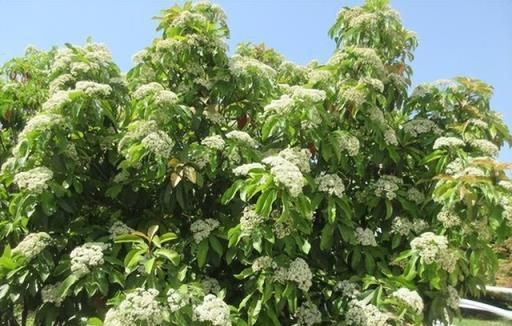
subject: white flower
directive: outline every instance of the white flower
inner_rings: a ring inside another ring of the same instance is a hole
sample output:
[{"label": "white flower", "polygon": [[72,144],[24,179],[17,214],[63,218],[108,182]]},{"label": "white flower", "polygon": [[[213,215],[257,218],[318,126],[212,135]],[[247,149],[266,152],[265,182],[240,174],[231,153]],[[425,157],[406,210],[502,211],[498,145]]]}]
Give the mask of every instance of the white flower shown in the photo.
[{"label": "white flower", "polygon": [[291,262],[288,268],[281,267],[276,270],[274,274],[274,279],[281,283],[288,281],[297,283],[298,288],[307,293],[312,285],[312,281],[313,275],[307,263],[303,258],[297,258]]},{"label": "white flower", "polygon": [[356,233],[356,239],[358,243],[364,246],[377,246],[377,243],[375,237],[374,231],[368,228],[364,229],[360,227],[357,227],[355,231]]},{"label": "white flower", "polygon": [[107,96],[111,93],[112,89],[110,85],[109,85],[98,83],[91,81],[78,81],[76,84],[75,88],[78,90],[82,91],[89,96]]},{"label": "white flower", "polygon": [[171,38],[166,38],[168,39],[162,39],[156,40],[155,46],[156,44],[156,50],[160,52],[171,51],[179,44],[179,41],[176,40]]},{"label": "white flower", "polygon": [[132,233],[134,230],[122,222],[120,221],[115,221],[109,229],[109,232],[111,233],[112,239],[121,235],[128,234]]},{"label": "white flower", "polygon": [[161,84],[154,82],[150,82],[152,83],[145,84],[140,86],[134,91],[132,95],[135,99],[140,100],[147,96],[151,94],[157,94],[164,90],[164,88]]},{"label": "white flower", "polygon": [[53,177],[53,172],[49,169],[45,167],[39,167],[26,171],[17,173],[14,177],[14,181],[20,189],[25,189],[36,194],[40,194],[48,188],[48,183]]},{"label": "white flower", "polygon": [[411,241],[411,248],[414,250],[419,252],[423,262],[427,264],[438,263],[441,267],[443,269],[449,272],[453,272],[458,258],[448,250],[448,241],[446,237],[441,235],[436,235],[431,232],[426,232]]},{"label": "white flower", "polygon": [[320,176],[316,177],[315,181],[318,185],[318,190],[322,192],[328,193],[329,195],[333,195],[341,199],[345,190],[345,187],[342,180],[338,175],[334,174],[326,174],[323,172]]},{"label": "white flower", "polygon": [[156,131],[150,133],[142,139],[141,144],[155,155],[165,158],[169,158],[172,150],[175,145],[173,139],[168,136],[165,132],[160,130]]},{"label": "white flower", "polygon": [[454,287],[450,286],[448,286],[448,290],[447,305],[451,308],[455,310],[457,310],[459,309],[459,305],[460,299],[458,292]]},{"label": "white flower", "polygon": [[437,216],[437,220],[438,220],[442,223],[445,228],[449,228],[454,227],[460,225],[461,221],[458,215],[454,212],[450,210],[442,209]]},{"label": "white flower", "polygon": [[465,142],[462,140],[458,138],[454,137],[440,137],[435,140],[433,147],[433,149],[437,149],[445,147],[457,147],[464,146]]},{"label": "white flower", "polygon": [[155,97],[155,103],[159,105],[169,105],[176,104],[178,101],[178,97],[174,92],[167,90],[160,90]]},{"label": "white flower", "polygon": [[294,102],[290,96],[288,95],[282,95],[279,99],[273,100],[263,108],[265,114],[269,114],[274,113],[282,115],[286,115],[293,111]]},{"label": "white flower", "polygon": [[225,145],[225,142],[223,138],[219,135],[214,135],[204,138],[201,142],[201,144],[211,149],[215,150],[219,150],[219,151],[223,149]]},{"label": "white flower", "polygon": [[70,101],[70,97],[69,96],[71,91],[55,91],[57,92],[53,93],[51,97],[45,102],[42,105],[43,110],[50,110],[59,108]]},{"label": "white flower", "polygon": [[26,138],[28,134],[34,131],[46,131],[50,130],[55,127],[63,126],[66,122],[63,116],[59,114],[47,113],[39,113],[31,118],[26,124],[24,128],[18,136],[18,139],[22,139]]},{"label": "white flower", "polygon": [[312,103],[318,103],[324,101],[326,97],[326,95],[325,91],[321,90],[306,88],[299,86],[295,85],[290,88],[292,99]]},{"label": "white flower", "polygon": [[393,220],[393,223],[391,229],[391,233],[400,235],[405,236],[409,235],[409,234],[413,228],[413,223],[406,218],[405,218],[398,216]]},{"label": "white flower", "polygon": [[403,182],[400,178],[390,175],[383,175],[374,184],[375,191],[375,195],[379,197],[383,197],[384,196],[390,200],[396,199],[396,191],[399,190],[400,186]]},{"label": "white flower", "polygon": [[69,74],[62,74],[50,82],[49,87],[49,94],[52,95],[56,93],[58,91],[62,90],[65,84],[68,84],[74,81],[74,77]]},{"label": "white flower", "polygon": [[238,55],[234,55],[230,61],[229,67],[233,75],[240,77],[241,76],[247,77],[253,75],[253,74],[269,79],[273,78],[276,74],[275,70],[269,66],[255,59],[248,57]]},{"label": "white flower", "polygon": [[309,82],[315,84],[321,82],[327,82],[331,76],[331,74],[329,71],[325,70],[316,69],[309,72],[308,77]]},{"label": "white flower", "polygon": [[311,154],[308,149],[302,149],[295,147],[291,148],[287,148],[279,152],[278,156],[284,159],[297,166],[302,173],[306,173],[310,172],[310,166]]},{"label": "white flower", "polygon": [[225,135],[227,137],[225,138],[236,140],[240,142],[245,144],[250,147],[255,147],[257,146],[257,142],[247,133],[242,131],[234,130],[229,132]]},{"label": "white flower", "polygon": [[123,153],[123,148],[127,145],[134,141],[142,139],[152,132],[159,129],[157,123],[153,120],[136,120],[128,125],[126,134],[122,137],[118,144],[118,151]]},{"label": "white flower", "polygon": [[58,283],[54,284],[49,284],[44,286],[41,291],[41,297],[43,302],[46,303],[53,303],[56,307],[60,307],[61,304],[64,299],[59,296],[59,289],[61,285],[61,283]]},{"label": "white flower", "polygon": [[426,134],[424,133],[432,132],[437,135],[441,133],[440,128],[433,121],[426,119],[418,118],[407,122],[403,126],[403,130],[408,134],[414,137],[416,137],[421,134]]},{"label": "white flower", "polygon": [[361,90],[353,87],[349,87],[341,91],[340,94],[345,100],[351,102],[356,106],[361,106],[366,100],[364,92]]},{"label": "white flower", "polygon": [[469,119],[467,122],[467,123],[485,130],[488,128],[488,124],[484,121],[480,119]]},{"label": "white flower", "polygon": [[475,147],[477,149],[483,153],[487,155],[493,156],[497,154],[500,148],[490,141],[483,139],[478,139],[470,141],[471,146]]},{"label": "white flower", "polygon": [[191,300],[190,296],[186,292],[179,290],[177,290],[170,288],[167,294],[167,301],[169,305],[170,311],[173,313],[190,304]]},{"label": "white flower", "polygon": [[258,169],[263,169],[266,167],[262,164],[258,163],[247,163],[249,164],[244,164],[233,169],[233,172],[235,176],[244,176],[248,175],[251,170]]},{"label": "white flower", "polygon": [[359,152],[360,147],[360,143],[357,137],[346,134],[343,135],[338,137],[337,138],[337,139],[339,146],[347,152],[349,156],[356,156]]},{"label": "white flower", "polygon": [[92,268],[102,265],[104,262],[103,255],[103,251],[107,250],[111,246],[105,243],[99,242],[89,242],[72,250],[70,254],[71,262],[71,272],[80,277],[81,277],[91,272]]},{"label": "white flower", "polygon": [[132,62],[137,65],[138,64],[142,63],[147,55],[147,51],[146,49],[142,49],[135,53],[132,57]]},{"label": "white flower", "polygon": [[199,243],[203,240],[209,237],[210,233],[218,227],[219,227],[220,223],[217,220],[209,218],[208,219],[204,219],[198,220],[192,223],[190,227],[190,229],[193,234],[194,242]]},{"label": "white flower", "polygon": [[251,266],[253,271],[256,272],[267,269],[273,267],[274,263],[272,258],[268,256],[262,256],[257,258],[253,261],[252,266]]},{"label": "white flower", "polygon": [[219,326],[231,326],[230,315],[230,309],[228,305],[221,299],[211,294],[207,294],[204,298],[202,303],[194,307],[193,313],[193,319],[202,322],[211,322],[212,325]]},{"label": "white flower", "polygon": [[31,233],[26,236],[12,251],[13,254],[18,253],[25,257],[29,260],[35,257],[41,253],[51,242],[51,236],[44,232],[38,232],[36,233]]},{"label": "white flower", "polygon": [[512,191],[512,182],[508,180],[503,180],[498,182],[498,185],[509,191]]},{"label": "white flower", "polygon": [[369,119],[373,122],[379,125],[384,125],[385,123],[385,119],[384,114],[381,110],[377,108],[373,108],[369,113]]},{"label": "white flower", "polygon": [[384,91],[384,85],[382,81],[378,79],[368,77],[364,77],[359,80],[359,83],[365,85],[369,86],[375,90],[382,92]]},{"label": "white flower", "polygon": [[240,228],[243,234],[249,234],[261,224],[264,220],[263,216],[260,215],[256,213],[254,206],[250,206],[245,208],[240,219]]},{"label": "white flower", "polygon": [[164,310],[157,300],[157,297],[159,293],[156,289],[150,289],[146,290],[142,288],[135,288],[132,292],[128,293],[123,301],[116,308],[112,308],[107,312],[104,323],[104,326],[118,326],[137,325],[141,324],[146,325],[161,325],[164,320]]},{"label": "white flower", "polygon": [[297,320],[297,324],[301,326],[309,326],[322,323],[322,317],[321,313],[316,305],[310,301],[307,301],[302,303],[297,312],[296,316]]},{"label": "white flower", "polygon": [[211,293],[213,294],[217,294],[221,291],[221,287],[217,279],[210,277],[204,277],[200,282],[203,290],[205,294]]},{"label": "white flower", "polygon": [[410,290],[406,288],[400,288],[391,294],[391,296],[396,298],[412,308],[416,313],[420,313],[423,311],[424,307],[423,299],[421,297],[418,293],[418,292]]},{"label": "white flower", "polygon": [[424,194],[416,188],[414,187],[412,188],[410,188],[407,193],[407,198],[412,201],[416,203],[416,204],[420,204],[424,202],[425,198]]},{"label": "white flower", "polygon": [[362,301],[353,300],[349,302],[348,312],[346,312],[345,317],[346,325],[351,326],[388,326],[387,322],[390,318],[390,316],[380,311],[376,306],[362,302]]},{"label": "white flower", "polygon": [[384,139],[386,143],[386,144],[395,146],[398,145],[398,139],[397,139],[395,131],[391,129],[387,129],[384,133]]},{"label": "white flower", "polygon": [[347,280],[343,280],[338,282],[335,287],[335,290],[341,292],[341,293],[343,297],[355,299],[360,293],[360,291],[357,285],[357,284]]},{"label": "white flower", "polygon": [[297,197],[302,191],[302,189],[305,184],[304,178],[298,167],[289,161],[278,156],[269,156],[261,161],[266,164],[271,166],[271,173],[273,177],[276,184],[281,185],[288,189],[289,192],[292,197]]}]

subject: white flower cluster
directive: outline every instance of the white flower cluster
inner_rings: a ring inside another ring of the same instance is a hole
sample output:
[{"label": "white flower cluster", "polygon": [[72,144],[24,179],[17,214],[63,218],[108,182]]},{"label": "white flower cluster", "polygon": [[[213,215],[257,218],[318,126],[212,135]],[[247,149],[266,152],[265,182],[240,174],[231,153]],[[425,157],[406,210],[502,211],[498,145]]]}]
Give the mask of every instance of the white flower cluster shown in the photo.
[{"label": "white flower cluster", "polygon": [[396,191],[399,190],[401,184],[403,184],[403,180],[395,176],[389,175],[382,175],[374,184],[374,191],[376,196],[380,197],[384,196],[390,200],[396,199]]},{"label": "white flower cluster", "polygon": [[49,94],[52,95],[59,91],[63,90],[63,89],[66,84],[70,84],[75,81],[74,77],[72,75],[68,74],[63,74],[52,80],[49,84]]},{"label": "white flower cluster", "polygon": [[178,97],[174,92],[167,90],[160,90],[156,95],[154,101],[157,105],[169,105],[176,104],[178,101]]},{"label": "white flower cluster", "polygon": [[388,145],[397,146],[398,144],[398,140],[395,131],[392,129],[387,129],[384,133],[384,140]]},{"label": "white flower cluster", "polygon": [[447,147],[449,148],[454,147],[460,147],[465,145],[465,143],[462,139],[454,137],[440,137],[435,140],[433,147],[433,149],[437,149]]},{"label": "white flower cluster", "polygon": [[360,293],[360,291],[356,283],[354,283],[348,280],[344,280],[338,282],[335,287],[335,290],[341,292],[342,296],[348,298],[355,299]]},{"label": "white flower cluster", "polygon": [[297,283],[298,288],[307,293],[312,285],[312,281],[313,275],[307,263],[303,258],[297,258],[291,262],[288,268],[280,267],[275,271],[274,275],[274,279],[279,282],[282,283],[289,281]]},{"label": "white flower cluster", "polygon": [[152,83],[145,84],[140,86],[134,91],[132,95],[135,99],[140,100],[144,98],[149,95],[152,95],[157,94],[164,90],[164,88],[161,84],[154,82],[150,82]]},{"label": "white flower cluster", "polygon": [[284,159],[297,166],[302,173],[306,173],[310,172],[310,166],[311,154],[308,149],[302,149],[295,147],[291,148],[287,148],[279,152],[278,156]]},{"label": "white flower cluster", "polygon": [[342,65],[343,61],[350,60],[353,56],[355,59],[352,66],[357,70],[362,67],[370,67],[374,69],[377,73],[381,73],[385,72],[385,68],[382,61],[375,50],[371,48],[355,47],[350,47],[336,52],[333,57],[330,58],[328,64],[336,66]]},{"label": "white flower cluster", "polygon": [[112,89],[110,85],[109,85],[98,83],[91,81],[78,81],[75,86],[76,90],[83,91],[86,95],[91,96],[107,96],[111,93]]},{"label": "white flower cluster", "polygon": [[209,322],[215,326],[231,326],[232,324],[230,320],[230,309],[228,305],[221,299],[211,294],[207,294],[204,298],[202,303],[194,307],[193,313],[193,319],[200,322]]},{"label": "white flower cluster", "polygon": [[484,121],[480,119],[469,119],[466,123],[480,128],[486,130],[488,128],[488,124]]},{"label": "white flower cluster", "polygon": [[412,308],[416,313],[420,313],[424,310],[424,305],[423,300],[417,291],[413,291],[406,288],[400,288],[391,294],[391,296],[396,298]]},{"label": "white flower cluster", "polygon": [[259,163],[247,163],[249,164],[244,164],[233,169],[233,172],[235,176],[247,176],[251,170],[256,169],[264,169],[265,167],[263,164]]},{"label": "white flower cluster", "polygon": [[426,229],[428,225],[424,220],[419,219],[415,219],[411,222],[409,219],[398,216],[394,220],[391,228],[391,233],[406,236],[412,231],[418,233]]},{"label": "white flower cluster", "polygon": [[257,142],[247,133],[242,131],[234,130],[229,132],[225,135],[227,137],[225,138],[236,140],[250,147],[255,147],[257,146]]},{"label": "white flower cluster", "polygon": [[445,228],[449,228],[457,226],[461,224],[461,221],[459,217],[456,213],[452,211],[447,209],[444,209],[439,212],[437,216],[437,220],[441,222]]},{"label": "white flower cluster", "polygon": [[209,218],[205,219],[201,219],[194,222],[190,225],[190,229],[193,234],[194,242],[199,243],[205,239],[209,237],[210,233],[214,230],[220,225],[219,221],[218,221],[214,219]]},{"label": "white flower cluster", "polygon": [[34,116],[28,121],[23,129],[18,136],[18,139],[22,139],[26,138],[28,134],[34,131],[46,131],[50,130],[54,127],[64,126],[65,120],[63,116],[59,114],[47,113],[41,113]]},{"label": "white flower cluster", "polygon": [[448,246],[448,241],[446,237],[441,235],[436,235],[431,232],[426,232],[411,241],[411,248],[419,252],[423,262],[427,264],[438,263],[442,269],[452,273],[456,266],[457,258],[454,254],[449,251]]},{"label": "white flower cluster", "polygon": [[50,235],[44,232],[39,232],[35,233],[31,233],[26,236],[12,251],[13,254],[20,254],[30,260],[38,255],[51,243],[51,239]]},{"label": "white flower cluster", "polygon": [[128,293],[123,301],[116,308],[112,308],[107,312],[103,326],[120,326],[144,324],[145,325],[161,325],[164,320],[164,311],[157,299],[159,292],[155,289],[150,289],[146,290],[142,288],[135,288],[132,292]]},{"label": "white flower cluster", "polygon": [[356,241],[360,244],[364,246],[377,246],[377,244],[374,231],[368,228],[362,229],[364,228],[358,227],[357,227],[355,231],[356,233]]},{"label": "white flower cluster", "polygon": [[310,103],[318,103],[324,101],[326,97],[326,95],[325,91],[321,90],[314,89],[302,87],[302,86],[295,85],[290,88],[292,99]]},{"label": "white flower cluster", "polygon": [[318,189],[320,192],[324,192],[332,196],[333,195],[341,199],[345,190],[345,187],[342,180],[338,175],[334,174],[325,174],[323,171],[322,174],[314,179],[318,185]]},{"label": "white flower cluster", "polygon": [[383,111],[377,108],[373,108],[369,113],[369,119],[373,122],[379,125],[383,125],[386,123],[385,118]]},{"label": "white flower cluster", "polygon": [[252,267],[253,272],[256,272],[267,269],[272,267],[276,267],[275,263],[274,263],[272,258],[268,256],[262,256],[257,258],[253,261],[251,268]]},{"label": "white flower cluster", "polygon": [[478,150],[483,153],[487,155],[493,156],[497,154],[499,151],[499,147],[492,142],[485,139],[476,139],[471,141],[470,142],[471,146],[475,147]]},{"label": "white flower cluster", "polygon": [[53,172],[49,169],[45,167],[39,167],[26,171],[17,173],[14,177],[14,181],[20,189],[25,189],[36,194],[40,194],[48,188],[48,183],[53,177]]},{"label": "white flower cluster", "polygon": [[242,232],[242,234],[251,234],[264,220],[263,216],[260,215],[256,213],[254,206],[250,206],[245,208],[240,219],[240,228]]},{"label": "white flower cluster", "polygon": [[503,180],[498,182],[498,185],[509,191],[512,191],[512,182],[508,180]]},{"label": "white flower cluster", "polygon": [[384,91],[384,85],[382,81],[378,79],[374,78],[366,77],[364,77],[360,79],[358,83],[360,84],[369,86],[375,90],[382,92]]},{"label": "white flower cluster", "polygon": [[356,156],[359,152],[360,147],[360,143],[357,137],[345,134],[343,136],[337,137],[337,141],[340,147],[347,152],[349,156]]},{"label": "white flower cluster", "polygon": [[64,299],[64,298],[59,297],[59,289],[61,285],[61,283],[58,283],[54,284],[49,284],[43,287],[41,291],[41,297],[43,302],[46,303],[53,303],[56,307],[60,307]]},{"label": "white flower cluster", "polygon": [[262,77],[268,79],[272,79],[276,74],[275,70],[269,66],[255,59],[248,57],[238,55],[234,55],[230,61],[230,70],[235,76],[240,77],[249,77],[253,75],[257,75],[258,77]]},{"label": "white flower cluster", "polygon": [[273,100],[263,108],[264,112],[267,115],[275,113],[278,114],[282,115],[286,115],[293,111],[294,102],[295,103],[289,95],[285,94],[286,95],[283,95],[278,99]]},{"label": "white flower cluster", "polygon": [[459,309],[459,305],[460,299],[458,292],[454,287],[450,286],[449,285],[447,291],[448,289],[447,305],[451,308],[455,310],[457,310]]},{"label": "white flower cluster", "polygon": [[159,131],[154,131],[150,133],[142,139],[141,144],[155,155],[165,158],[169,158],[172,150],[175,144],[172,138],[169,137],[164,131],[158,130]]},{"label": "white flower cluster", "polygon": [[419,135],[431,132],[437,135],[441,133],[440,128],[436,124],[436,123],[431,120],[427,119],[418,118],[407,122],[403,126],[403,130],[408,134],[414,137],[416,137]]},{"label": "white flower cluster", "polygon": [[109,229],[109,234],[110,232],[112,239],[121,235],[133,233],[131,232],[135,231],[124,223],[120,221],[115,221],[111,226]]},{"label": "white flower cluster", "polygon": [[70,254],[71,262],[71,272],[79,277],[81,277],[89,273],[90,273],[92,268],[102,265],[104,262],[103,256],[104,257],[103,251],[107,250],[111,246],[105,243],[99,242],[89,242],[72,250]]},{"label": "white flower cluster", "polygon": [[273,177],[276,184],[281,185],[288,189],[289,192],[292,197],[297,197],[301,193],[305,183],[304,178],[300,170],[296,165],[281,157],[277,156],[269,156],[261,161],[266,164],[272,166],[270,171]]},{"label": "white flower cluster", "polygon": [[356,106],[361,106],[366,100],[365,93],[361,90],[357,88],[353,87],[348,87],[350,88],[346,88],[341,91],[340,92],[341,97],[345,99],[346,101],[351,102]]},{"label": "white flower cluster", "polygon": [[54,110],[59,108],[70,101],[71,100],[69,96],[71,92],[72,91],[56,91],[56,92],[52,94],[50,98],[45,102],[42,105],[43,110]]},{"label": "white flower cluster", "polygon": [[345,315],[346,326],[389,326],[388,321],[390,318],[389,314],[384,313],[380,311],[377,307],[371,304],[367,304],[361,301],[355,300],[349,302],[348,310]]},{"label": "white flower cluster", "polygon": [[142,139],[155,130],[158,130],[158,124],[153,120],[136,120],[128,125],[128,130],[118,143],[118,151],[121,152],[126,145],[135,140],[140,140]]},{"label": "white flower cluster", "polygon": [[213,135],[205,138],[201,141],[201,144],[212,150],[219,150],[219,151],[223,149],[225,145],[225,142],[223,138],[219,135]]},{"label": "white flower cluster", "polygon": [[183,308],[191,303],[191,299],[189,295],[186,291],[181,291],[181,289],[177,290],[172,288],[168,290],[167,297],[167,301],[171,312],[173,313]]},{"label": "white flower cluster", "polygon": [[425,201],[425,197],[423,193],[416,188],[414,187],[413,187],[409,189],[407,193],[407,199],[408,199],[416,203],[416,204],[420,204],[424,202]]},{"label": "white flower cluster", "polygon": [[214,294],[218,294],[221,290],[221,287],[218,280],[214,278],[206,276],[207,277],[202,278],[200,282],[204,293],[206,294],[210,293]]},{"label": "white flower cluster", "polygon": [[297,325],[302,326],[309,326],[322,323],[322,317],[321,313],[318,308],[313,302],[309,301],[305,301],[299,308],[296,315],[297,321]]}]

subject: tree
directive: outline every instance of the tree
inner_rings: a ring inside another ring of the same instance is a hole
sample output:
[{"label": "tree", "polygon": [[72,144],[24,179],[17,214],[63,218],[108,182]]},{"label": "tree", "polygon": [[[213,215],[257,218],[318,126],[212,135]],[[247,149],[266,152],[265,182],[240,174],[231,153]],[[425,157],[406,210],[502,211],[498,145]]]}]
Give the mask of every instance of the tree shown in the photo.
[{"label": "tree", "polygon": [[494,160],[501,146],[512,139],[501,117],[488,107],[493,88],[480,81],[463,77],[420,85],[409,95],[412,53],[417,43],[415,35],[401,26],[398,14],[383,0],[369,0],[361,7],[342,9],[329,33],[337,47],[328,63],[293,64],[265,45],[241,44],[233,57],[228,56],[226,42],[229,32],[223,10],[210,3],[186,3],[163,11],[158,19],[161,36],[134,57],[135,65],[124,77],[103,44],[88,42],[83,46],[68,45],[46,52],[30,49],[24,57],[8,62],[2,69],[0,104],[3,126],[0,201],[1,208],[0,313],[5,325],[142,325],[425,325],[454,318],[460,295],[478,295],[494,276],[497,261],[490,245],[512,234],[512,184],[503,171],[510,166]]}]

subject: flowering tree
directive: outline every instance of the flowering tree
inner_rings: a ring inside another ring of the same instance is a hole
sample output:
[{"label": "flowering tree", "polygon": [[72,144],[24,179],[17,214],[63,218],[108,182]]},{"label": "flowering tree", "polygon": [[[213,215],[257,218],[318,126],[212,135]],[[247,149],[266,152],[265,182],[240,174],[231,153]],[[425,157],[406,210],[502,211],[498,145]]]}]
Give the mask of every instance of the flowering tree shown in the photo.
[{"label": "flowering tree", "polygon": [[417,43],[413,33],[403,28],[397,13],[389,8],[386,0],[369,0],[361,7],[342,9],[329,33],[336,43],[336,50],[329,62],[298,66],[262,45],[242,44],[230,58],[225,42],[229,34],[223,11],[210,3],[187,3],[163,11],[159,17],[161,36],[134,57],[135,65],[124,77],[103,45],[89,42],[82,46],[68,46],[47,52],[30,49],[25,57],[8,62],[1,71],[2,159],[0,198],[0,319],[7,325],[206,325],[429,325],[437,321],[448,322],[457,312],[459,295],[478,295],[494,276],[497,261],[490,245],[512,234],[512,184],[503,171],[508,167],[494,160],[501,146],[512,139],[500,116],[488,108],[493,89],[480,81],[463,77],[419,86],[409,95],[412,53]]}]

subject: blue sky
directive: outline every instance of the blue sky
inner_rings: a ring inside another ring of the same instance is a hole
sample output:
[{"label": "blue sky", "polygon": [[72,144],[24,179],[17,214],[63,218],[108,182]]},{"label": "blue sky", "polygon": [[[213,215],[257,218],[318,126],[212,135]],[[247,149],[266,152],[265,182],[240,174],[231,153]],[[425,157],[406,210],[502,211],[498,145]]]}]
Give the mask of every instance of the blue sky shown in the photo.
[{"label": "blue sky", "polygon": [[[465,75],[484,80],[495,87],[495,95],[492,102],[495,109],[503,113],[508,124],[512,127],[512,34],[512,0],[391,0],[392,6],[400,12],[405,26],[417,33],[420,41],[413,64],[415,84],[422,82],[448,78],[458,75]],[[0,64],[14,56],[21,55],[28,43],[44,49],[67,42],[82,44],[88,36],[109,46],[116,61],[125,72],[130,68],[132,54],[147,45],[155,35],[155,22],[150,18],[158,14],[159,10],[171,6],[175,1],[149,0],[0,0]],[[227,13],[231,32],[230,46],[232,50],[241,41],[263,42],[275,48],[289,59],[299,63],[305,63],[314,58],[325,61],[333,51],[334,45],[327,35],[327,31],[333,22],[339,9],[344,6],[358,4],[362,1],[308,0],[217,0]],[[512,151],[507,146],[502,152],[500,158],[505,161],[512,162]]]}]

